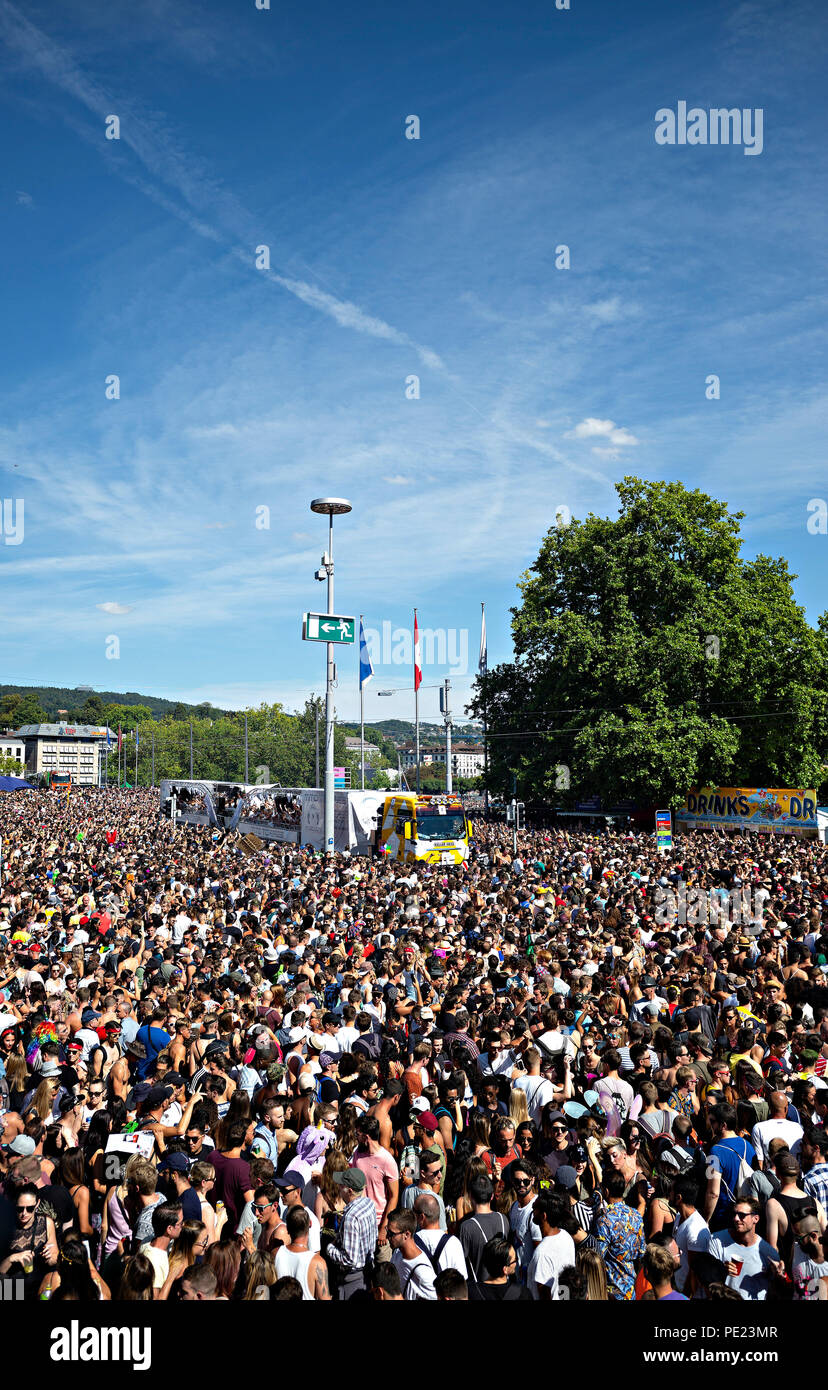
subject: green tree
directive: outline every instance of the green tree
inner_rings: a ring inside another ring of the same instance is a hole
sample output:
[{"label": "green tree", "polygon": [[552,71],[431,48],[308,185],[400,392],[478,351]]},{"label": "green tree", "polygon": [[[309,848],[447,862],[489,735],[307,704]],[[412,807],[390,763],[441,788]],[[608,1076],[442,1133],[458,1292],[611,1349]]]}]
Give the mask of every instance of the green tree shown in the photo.
[{"label": "green tree", "polygon": [[0,775],[5,776],[10,776],[21,777],[24,771],[23,766],[20,761],[7,754],[2,754],[0,757]]},{"label": "green tree", "polygon": [[786,560],[760,555],[750,562],[741,558],[740,514],[696,489],[628,477],[616,485],[621,507],[615,520],[593,516],[547,533],[537,559],[519,582],[523,603],[511,611],[515,662],[502,664],[478,681],[472,712],[489,720],[491,787],[508,791],[515,773],[522,796],[535,795],[566,805],[589,794],[677,805],[692,785],[819,786],[824,776],[828,698],[828,621],[811,629],[794,597]]},{"label": "green tree", "polygon": [[45,723],[49,722],[47,714],[43,709],[36,694],[28,694],[21,697],[14,710],[14,721],[17,727],[34,724]]}]

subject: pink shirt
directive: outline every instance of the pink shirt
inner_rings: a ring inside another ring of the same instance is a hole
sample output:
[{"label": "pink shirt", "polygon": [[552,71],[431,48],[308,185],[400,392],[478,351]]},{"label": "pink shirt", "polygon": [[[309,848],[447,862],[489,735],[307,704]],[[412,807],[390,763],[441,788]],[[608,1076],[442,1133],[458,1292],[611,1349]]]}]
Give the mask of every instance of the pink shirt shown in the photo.
[{"label": "pink shirt", "polygon": [[381,1147],[373,1154],[357,1149],[352,1163],[366,1175],[366,1195],[371,1198],[376,1207],[378,1225],[381,1221],[388,1201],[388,1196],[385,1184],[386,1179],[398,1181],[399,1173],[398,1166],[392,1155]]}]

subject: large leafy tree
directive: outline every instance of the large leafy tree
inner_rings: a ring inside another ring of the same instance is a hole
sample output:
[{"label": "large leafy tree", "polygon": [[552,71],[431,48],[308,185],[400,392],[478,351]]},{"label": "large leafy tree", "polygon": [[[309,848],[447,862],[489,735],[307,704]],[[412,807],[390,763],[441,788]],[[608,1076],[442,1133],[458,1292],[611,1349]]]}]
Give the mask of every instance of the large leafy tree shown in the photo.
[{"label": "large leafy tree", "polygon": [[828,618],[811,629],[794,597],[786,560],[760,555],[750,562],[741,558],[740,519],[721,502],[677,483],[647,482],[628,476],[616,486],[621,506],[616,520],[593,516],[547,532],[537,559],[519,582],[523,603],[511,611],[515,661],[497,667],[478,683],[472,712],[489,720],[491,785],[508,790],[515,775],[522,794],[542,796],[564,806],[591,794],[677,804],[692,785],[818,786],[824,779],[828,682]]}]

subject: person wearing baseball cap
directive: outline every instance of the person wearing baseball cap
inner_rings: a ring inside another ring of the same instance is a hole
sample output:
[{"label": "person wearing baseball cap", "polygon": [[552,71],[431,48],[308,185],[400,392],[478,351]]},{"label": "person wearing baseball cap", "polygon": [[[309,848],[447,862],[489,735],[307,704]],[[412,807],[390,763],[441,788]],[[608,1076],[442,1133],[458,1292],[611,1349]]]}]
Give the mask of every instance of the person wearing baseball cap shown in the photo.
[{"label": "person wearing baseball cap", "polygon": [[366,1191],[366,1176],[358,1167],[350,1167],[346,1170],[334,1174],[334,1180],[340,1188],[345,1207],[339,1232],[334,1242],[329,1245],[326,1255],[329,1263],[337,1273],[337,1299],[345,1301],[366,1290],[365,1266],[373,1258],[378,1239],[378,1231],[376,1207]]}]

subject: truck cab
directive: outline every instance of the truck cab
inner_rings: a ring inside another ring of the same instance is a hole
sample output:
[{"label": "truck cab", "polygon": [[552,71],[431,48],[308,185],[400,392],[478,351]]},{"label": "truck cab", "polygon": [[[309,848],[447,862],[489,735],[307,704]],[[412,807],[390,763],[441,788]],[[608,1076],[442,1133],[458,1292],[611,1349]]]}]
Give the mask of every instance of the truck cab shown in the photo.
[{"label": "truck cab", "polygon": [[459,799],[449,794],[429,796],[412,793],[393,793],[388,796],[382,806],[377,835],[377,845],[387,857],[403,863],[421,862],[455,864],[464,862],[468,857],[472,828]]}]

